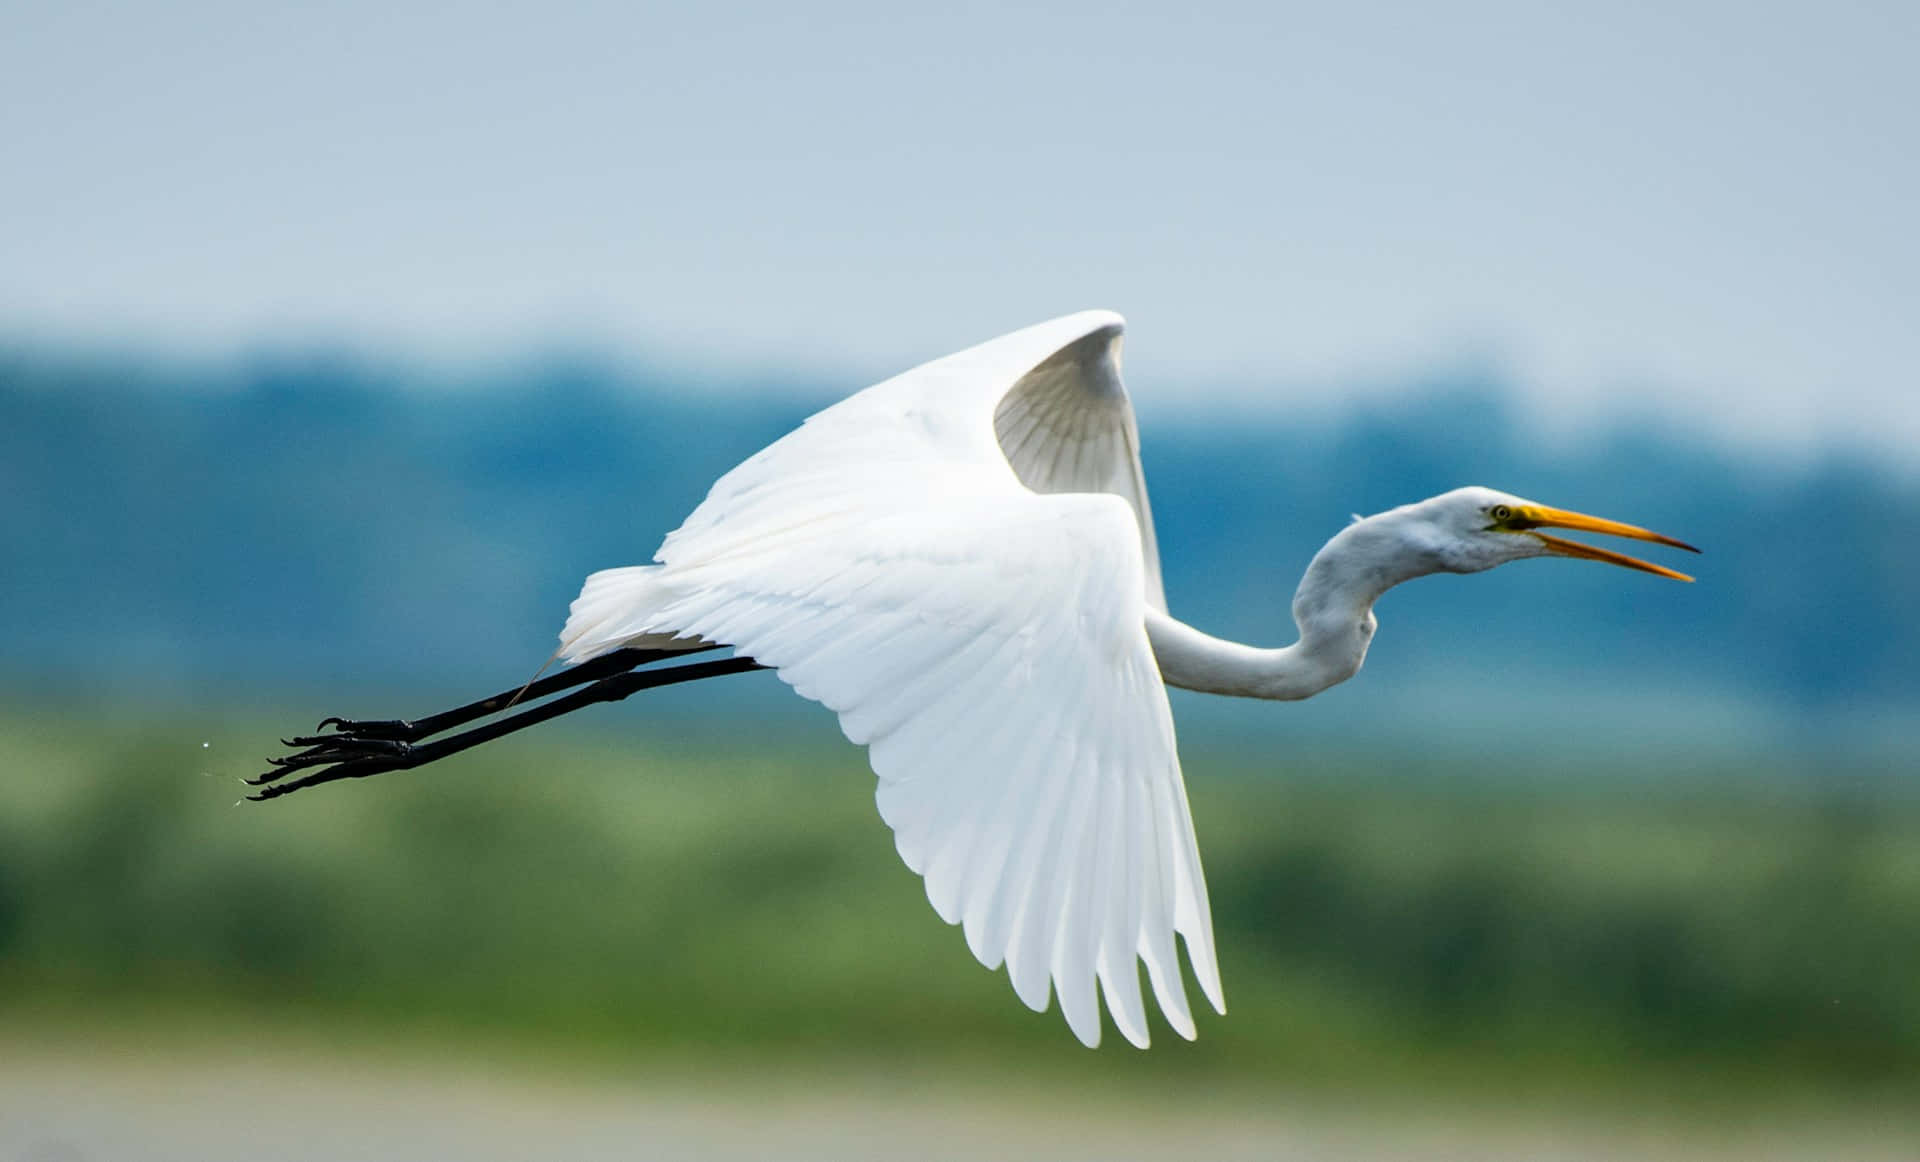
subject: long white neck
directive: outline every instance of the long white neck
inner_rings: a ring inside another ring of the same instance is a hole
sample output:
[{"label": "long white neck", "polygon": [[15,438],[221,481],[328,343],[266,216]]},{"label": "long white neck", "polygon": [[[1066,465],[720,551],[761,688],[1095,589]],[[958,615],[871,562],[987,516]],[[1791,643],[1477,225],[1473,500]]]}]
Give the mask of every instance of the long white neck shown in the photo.
[{"label": "long white neck", "polygon": [[1270,650],[1215,638],[1169,616],[1149,610],[1146,626],[1165,683],[1202,692],[1282,700],[1304,699],[1352,677],[1360,669],[1377,624],[1371,606],[1392,585],[1444,569],[1438,550],[1424,544],[1410,507],[1351,523],[1319,550],[1303,576],[1291,606],[1301,639],[1293,645]]}]

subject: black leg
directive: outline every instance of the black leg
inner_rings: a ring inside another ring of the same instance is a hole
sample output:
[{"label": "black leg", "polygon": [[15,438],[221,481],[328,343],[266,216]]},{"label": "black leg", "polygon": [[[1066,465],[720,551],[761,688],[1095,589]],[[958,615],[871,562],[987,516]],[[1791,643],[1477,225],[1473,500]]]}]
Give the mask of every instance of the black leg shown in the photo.
[{"label": "black leg", "polygon": [[[312,786],[343,779],[360,778],[396,770],[413,769],[596,703],[618,701],[645,689],[766,668],[750,658],[732,658],[658,669],[618,672],[600,678],[585,689],[453,736],[417,745],[409,739],[346,732],[317,736],[309,750],[271,761],[275,768],[246,782],[263,789],[248,797],[257,801],[279,797]],[[413,730],[512,696],[511,692],[409,725]],[[572,679],[560,685],[549,685],[547,692],[580,683],[579,672],[588,664],[546,682]],[[494,711],[481,710],[457,721],[468,721]],[[418,738],[446,729],[446,723],[423,733]],[[310,773],[279,782],[300,769]],[[639,654],[653,651],[622,651]]]},{"label": "black leg", "polygon": [[350,720],[334,716],[321,720],[317,729],[334,728],[336,732],[283,739],[283,744],[293,747],[322,747],[351,735],[360,739],[388,739],[413,743],[456,726],[508,709],[519,703],[536,701],[554,692],[591,682],[666,658],[688,656],[720,647],[706,646],[688,650],[658,650],[622,649],[593,659],[546,678],[453,709],[416,720]]}]

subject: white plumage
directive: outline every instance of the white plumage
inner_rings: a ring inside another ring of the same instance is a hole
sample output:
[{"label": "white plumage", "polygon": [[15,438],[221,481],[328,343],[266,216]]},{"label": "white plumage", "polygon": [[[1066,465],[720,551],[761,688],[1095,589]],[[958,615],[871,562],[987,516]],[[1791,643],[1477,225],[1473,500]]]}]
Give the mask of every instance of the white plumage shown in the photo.
[{"label": "white plumage", "polygon": [[[1178,932],[1203,995],[1224,1013],[1206,892],[1164,686],[1282,700],[1305,698],[1357,673],[1375,633],[1374,603],[1390,586],[1433,572],[1474,572],[1533,556],[1580,557],[1689,580],[1660,566],[1537,531],[1562,526],[1690,547],[1644,529],[1537,504],[1487,488],[1463,488],[1344,526],[1312,560],[1291,603],[1300,641],[1268,650],[1215,639],[1168,615],[1133,414],[1119,376],[1120,317],[1089,311],[1038,325],[918,367],[833,405],[725,475],[657,552],[655,565],[608,570],[589,577],[562,633],[562,655],[575,663],[621,648],[728,644],[838,714],[846,737],[869,748],[880,812],[940,916],[962,926],[973,954],[990,969],[1003,963],[1021,1000],[1043,1011],[1051,989],[1075,1035],[1090,1047],[1101,1039],[1099,996],[1127,1040],[1144,1048],[1150,1034],[1135,961],[1143,961],[1161,1012],[1182,1037],[1196,1035],[1175,945]],[[344,743],[324,738],[302,762],[334,760]],[[373,772],[367,766],[306,781]]]},{"label": "white plumage", "polygon": [[562,634],[564,657],[576,662],[624,645],[663,645],[671,637],[721,642],[772,667],[799,693],[836,711],[849,740],[869,747],[880,811],[940,916],[963,926],[970,949],[989,968],[1004,963],[1022,1001],[1044,1010],[1050,983],[1075,1034],[1089,1046],[1100,1040],[1096,979],[1118,1028],[1136,1046],[1149,1042],[1135,959],[1144,960],[1159,1008],[1182,1037],[1195,1036],[1173,936],[1184,935],[1196,980],[1214,1008],[1224,1011],[1203,876],[1175,748],[1172,716],[1144,624],[1149,608],[1165,609],[1133,418],[1118,372],[1119,316],[1089,311],[1037,326],[922,366],[832,406],[721,478],[648,566],[611,570],[590,577]]}]

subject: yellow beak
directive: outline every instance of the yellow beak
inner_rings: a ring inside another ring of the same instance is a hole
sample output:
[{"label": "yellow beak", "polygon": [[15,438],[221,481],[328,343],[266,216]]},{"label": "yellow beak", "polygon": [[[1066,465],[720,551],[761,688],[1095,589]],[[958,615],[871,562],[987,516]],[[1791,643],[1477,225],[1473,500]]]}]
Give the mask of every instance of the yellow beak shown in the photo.
[{"label": "yellow beak", "polygon": [[[1697,553],[1701,550],[1682,541],[1636,526],[1550,507],[1534,505],[1517,508],[1512,518],[1501,526],[1518,532],[1538,528],[1562,528],[1611,535],[1662,544]],[[1604,562],[1691,583],[1693,577],[1628,555],[1537,532],[1530,533],[1545,544],[1552,555]]]}]

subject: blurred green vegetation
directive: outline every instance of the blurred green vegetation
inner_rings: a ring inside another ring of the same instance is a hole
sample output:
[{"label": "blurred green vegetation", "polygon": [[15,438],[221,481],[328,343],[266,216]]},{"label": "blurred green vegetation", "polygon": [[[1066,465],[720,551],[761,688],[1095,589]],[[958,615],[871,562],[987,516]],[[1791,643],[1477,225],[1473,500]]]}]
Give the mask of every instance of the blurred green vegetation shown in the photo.
[{"label": "blurred green vegetation", "polygon": [[14,709],[0,716],[0,1021],[53,1012],[243,1011],[404,1027],[477,1031],[628,1056],[683,1049],[836,1051],[896,1058],[1017,1054],[1024,1067],[1185,1072],[1234,1078],[1535,1086],[1653,1078],[1759,1093],[1794,1087],[1906,1086],[1920,1076],[1920,804],[1894,780],[1738,766],[1670,788],[1646,778],[1528,781],[1524,773],[1476,775],[1470,756],[1309,755],[1278,776],[1260,762],[1188,748],[1188,781],[1209,877],[1231,1016],[1204,1016],[1192,1046],[1156,1023],[1154,1052],[1080,1050],[1056,1014],[1031,1015],[932,913],[874,813],[862,754],[820,733],[780,738],[555,731],[496,745],[436,768],[229,808],[273,733],[264,723],[225,728]]}]

